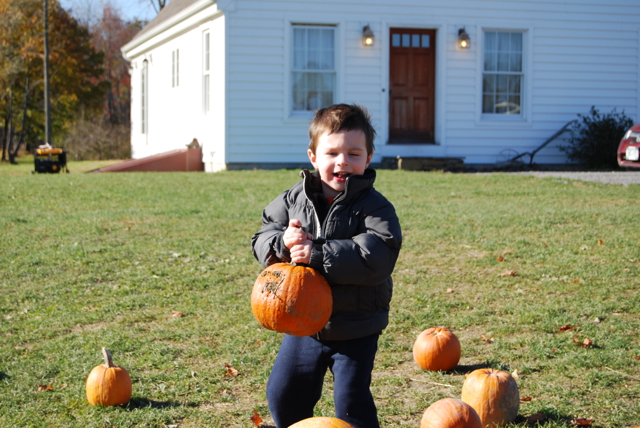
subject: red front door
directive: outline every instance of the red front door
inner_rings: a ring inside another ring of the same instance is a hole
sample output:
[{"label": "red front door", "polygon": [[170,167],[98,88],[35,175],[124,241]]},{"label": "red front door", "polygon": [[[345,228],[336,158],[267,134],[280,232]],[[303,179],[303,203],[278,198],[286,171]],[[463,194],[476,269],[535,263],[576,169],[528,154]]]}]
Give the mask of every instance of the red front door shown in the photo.
[{"label": "red front door", "polygon": [[403,144],[412,143],[434,143],[435,73],[435,30],[391,28],[390,33],[390,78],[389,143]]}]

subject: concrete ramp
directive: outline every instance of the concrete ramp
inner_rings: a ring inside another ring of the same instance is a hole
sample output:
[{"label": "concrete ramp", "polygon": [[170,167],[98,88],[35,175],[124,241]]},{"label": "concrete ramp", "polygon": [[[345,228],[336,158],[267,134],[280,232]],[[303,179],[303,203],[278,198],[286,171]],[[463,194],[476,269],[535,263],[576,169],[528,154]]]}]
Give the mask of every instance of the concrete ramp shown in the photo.
[{"label": "concrete ramp", "polygon": [[202,147],[189,147],[182,149],[178,149],[138,159],[133,159],[105,167],[90,171],[90,173],[103,172],[138,172],[142,171],[147,172],[198,172],[204,170],[204,165],[202,161]]}]

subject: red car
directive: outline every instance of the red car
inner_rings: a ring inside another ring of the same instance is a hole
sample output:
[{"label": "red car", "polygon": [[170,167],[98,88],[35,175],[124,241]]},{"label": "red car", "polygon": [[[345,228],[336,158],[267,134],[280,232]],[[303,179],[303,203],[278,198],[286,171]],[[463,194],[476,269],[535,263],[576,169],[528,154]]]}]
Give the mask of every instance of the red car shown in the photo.
[{"label": "red car", "polygon": [[617,154],[617,162],[620,167],[633,168],[640,168],[640,123],[637,123],[628,130],[623,137],[618,147]]}]

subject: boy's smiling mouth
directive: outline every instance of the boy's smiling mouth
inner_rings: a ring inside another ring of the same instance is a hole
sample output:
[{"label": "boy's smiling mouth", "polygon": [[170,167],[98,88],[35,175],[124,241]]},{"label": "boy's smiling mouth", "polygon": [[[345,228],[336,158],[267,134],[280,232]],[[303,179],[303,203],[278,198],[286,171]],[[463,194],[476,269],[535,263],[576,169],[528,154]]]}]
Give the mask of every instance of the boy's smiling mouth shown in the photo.
[{"label": "boy's smiling mouth", "polygon": [[346,180],[351,174],[352,173],[342,172],[337,172],[333,174],[337,179],[342,180]]}]

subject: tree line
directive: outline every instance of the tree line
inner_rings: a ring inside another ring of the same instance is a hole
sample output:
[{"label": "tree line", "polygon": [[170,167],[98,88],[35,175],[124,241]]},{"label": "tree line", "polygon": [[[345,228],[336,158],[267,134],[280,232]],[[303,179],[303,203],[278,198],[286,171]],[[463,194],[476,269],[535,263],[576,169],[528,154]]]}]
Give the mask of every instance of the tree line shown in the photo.
[{"label": "tree line", "polygon": [[[89,23],[80,23],[54,0],[49,0],[50,89],[52,145],[65,147],[75,160],[90,159],[123,158],[130,157],[130,77],[127,64],[120,52],[120,47],[127,43],[145,24],[141,21],[125,22],[108,2],[103,7],[101,18]],[[15,163],[15,157],[23,150],[29,150],[44,142],[44,25],[42,0],[0,0],[0,112],[0,145],[2,149],[1,160]]]}]

